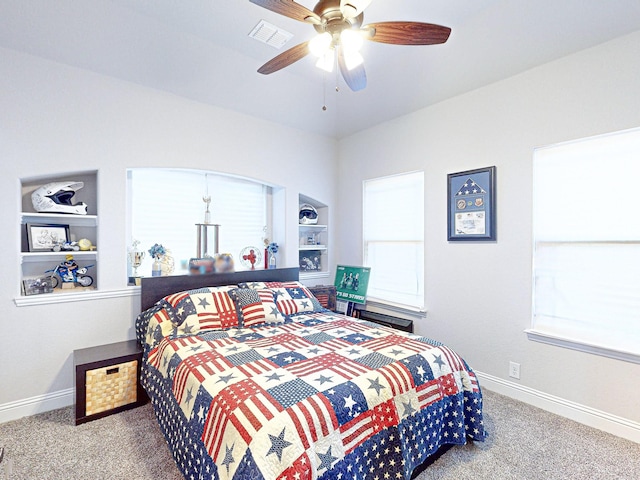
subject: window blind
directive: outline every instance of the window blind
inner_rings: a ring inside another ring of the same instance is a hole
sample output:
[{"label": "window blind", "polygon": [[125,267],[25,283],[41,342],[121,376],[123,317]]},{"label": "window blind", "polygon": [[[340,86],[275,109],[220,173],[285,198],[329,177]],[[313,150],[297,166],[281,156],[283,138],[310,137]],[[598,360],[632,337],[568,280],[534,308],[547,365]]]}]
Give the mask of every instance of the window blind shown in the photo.
[{"label": "window blind", "polygon": [[363,188],[363,233],[364,263],[371,268],[368,292],[368,297],[375,300],[394,303],[420,310],[424,309],[424,183],[423,172],[414,172],[387,177],[365,180]]},{"label": "window blind", "polygon": [[640,224],[638,220],[636,184],[640,181],[640,128],[538,149],[534,153],[534,189],[533,208],[534,234],[533,269],[533,330],[581,343],[640,355]]},{"label": "window blind", "polygon": [[[155,243],[161,244],[170,250],[175,262],[176,272],[185,269],[187,260],[197,256],[197,234],[195,224],[204,222],[205,210],[204,195],[211,196],[210,210],[212,223],[219,224],[219,253],[231,253],[237,262],[241,250],[247,246],[263,247],[264,228],[267,224],[267,198],[270,188],[259,183],[235,177],[201,171],[157,168],[153,169],[141,168],[129,170],[131,206],[131,236],[140,242],[140,248],[146,251]],[[149,274],[151,262],[148,256],[139,270],[140,274]]]}]

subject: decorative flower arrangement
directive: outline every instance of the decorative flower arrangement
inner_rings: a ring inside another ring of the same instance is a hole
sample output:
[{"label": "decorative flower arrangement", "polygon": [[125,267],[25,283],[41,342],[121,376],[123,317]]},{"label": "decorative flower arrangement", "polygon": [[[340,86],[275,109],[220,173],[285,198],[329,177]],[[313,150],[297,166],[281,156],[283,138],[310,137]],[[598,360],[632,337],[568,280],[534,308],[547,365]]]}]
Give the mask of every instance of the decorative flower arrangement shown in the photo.
[{"label": "decorative flower arrangement", "polygon": [[167,250],[160,244],[155,243],[149,250],[149,254],[155,259],[158,260],[162,257],[167,253]]},{"label": "decorative flower arrangement", "polygon": [[[155,243],[149,250],[149,253],[154,260],[152,267],[152,276],[160,276],[164,274],[166,275],[170,274],[173,270],[173,260],[168,251],[163,245]],[[163,262],[165,266],[163,269]]]},{"label": "decorative flower arrangement", "polygon": [[268,253],[272,255],[278,252],[278,244],[274,242],[270,242],[266,247]]},{"label": "decorative flower arrangement", "polygon": [[[268,260],[265,266],[265,268],[267,268],[271,269],[276,268],[276,260],[275,255],[278,251],[278,244],[274,242],[273,242],[266,244],[266,249],[268,253]],[[265,243],[267,243],[266,240]]]}]

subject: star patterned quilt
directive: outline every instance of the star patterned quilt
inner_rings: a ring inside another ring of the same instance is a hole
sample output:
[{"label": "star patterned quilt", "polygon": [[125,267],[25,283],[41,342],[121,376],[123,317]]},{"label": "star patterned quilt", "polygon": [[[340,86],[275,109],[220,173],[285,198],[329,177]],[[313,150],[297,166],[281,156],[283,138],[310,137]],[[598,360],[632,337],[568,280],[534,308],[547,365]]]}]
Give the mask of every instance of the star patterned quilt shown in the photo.
[{"label": "star patterned quilt", "polygon": [[414,469],[445,444],[464,444],[468,439],[484,441],[481,393],[476,376],[459,355],[442,344],[419,335],[402,332],[324,310],[303,285],[283,285],[213,287],[170,295],[137,317],[136,331],[145,352],[141,380],[152,402],[158,420],[177,465],[187,479],[261,480],[354,479],[409,479]]}]

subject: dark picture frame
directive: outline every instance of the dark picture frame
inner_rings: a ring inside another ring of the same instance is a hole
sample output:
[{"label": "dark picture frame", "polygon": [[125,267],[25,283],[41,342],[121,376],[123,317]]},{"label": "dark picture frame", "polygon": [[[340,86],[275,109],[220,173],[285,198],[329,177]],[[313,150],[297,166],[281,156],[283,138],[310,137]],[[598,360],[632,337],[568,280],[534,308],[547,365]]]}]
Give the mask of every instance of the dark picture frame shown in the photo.
[{"label": "dark picture frame", "polygon": [[305,250],[299,250],[299,267],[301,272],[318,272],[322,270],[322,250]]},{"label": "dark picture frame", "polygon": [[66,242],[70,242],[70,232],[69,225],[53,224],[36,224],[28,223],[26,226],[28,249],[29,252],[42,252],[53,251],[55,246],[64,244]]},{"label": "dark picture frame", "polygon": [[497,237],[496,212],[496,166],[482,168],[447,174],[448,241],[496,241]]}]

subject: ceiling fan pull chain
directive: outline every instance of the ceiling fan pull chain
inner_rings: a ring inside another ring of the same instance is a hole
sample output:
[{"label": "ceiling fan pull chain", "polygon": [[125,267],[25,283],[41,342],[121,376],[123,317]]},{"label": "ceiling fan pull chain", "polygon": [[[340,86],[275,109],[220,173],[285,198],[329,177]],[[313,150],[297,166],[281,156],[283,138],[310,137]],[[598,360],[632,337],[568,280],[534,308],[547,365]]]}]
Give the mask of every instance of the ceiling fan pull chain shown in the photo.
[{"label": "ceiling fan pull chain", "polygon": [[327,75],[327,71],[323,72],[323,103],[322,110],[325,111],[327,110],[326,101],[326,93]]}]

